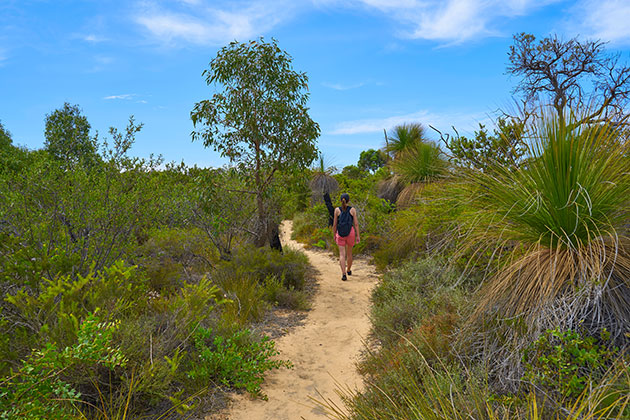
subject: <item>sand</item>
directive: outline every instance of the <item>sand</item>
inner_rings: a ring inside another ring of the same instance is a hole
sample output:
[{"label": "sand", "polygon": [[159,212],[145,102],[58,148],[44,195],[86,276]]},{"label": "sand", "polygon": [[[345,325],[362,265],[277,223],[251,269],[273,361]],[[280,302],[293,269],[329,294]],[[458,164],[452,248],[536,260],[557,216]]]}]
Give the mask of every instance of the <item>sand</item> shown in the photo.
[{"label": "sand", "polygon": [[[341,271],[337,259],[327,252],[304,250],[317,274],[318,289],[314,297],[312,307],[303,325],[298,326],[275,342],[281,358],[290,360],[295,366],[291,369],[275,370],[269,373],[263,385],[263,390],[269,401],[255,400],[247,395],[237,395],[227,415],[230,420],[297,420],[326,419],[325,411],[313,402],[311,398],[330,400],[342,407],[340,399],[335,390],[340,387],[361,388],[362,380],[355,367],[370,327],[368,316],[370,291],[378,280],[374,268],[360,258],[355,261],[352,268],[353,275],[345,282],[341,282]],[[302,249],[302,245],[290,239],[291,221],[282,224],[283,246]]]}]

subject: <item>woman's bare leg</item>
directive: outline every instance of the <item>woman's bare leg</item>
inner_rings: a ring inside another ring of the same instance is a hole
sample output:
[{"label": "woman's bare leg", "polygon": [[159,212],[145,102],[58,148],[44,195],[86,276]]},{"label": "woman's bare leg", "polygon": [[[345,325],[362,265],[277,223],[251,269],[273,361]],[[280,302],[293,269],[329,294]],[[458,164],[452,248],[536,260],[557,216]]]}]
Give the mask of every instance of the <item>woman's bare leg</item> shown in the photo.
[{"label": "woman's bare leg", "polygon": [[339,252],[340,256],[339,260],[342,273],[344,276],[346,273],[346,246],[339,246]]},{"label": "woman's bare leg", "polygon": [[353,247],[349,245],[346,245],[346,253],[347,267],[347,271],[351,271],[352,264],[353,262],[353,258],[352,251]]}]

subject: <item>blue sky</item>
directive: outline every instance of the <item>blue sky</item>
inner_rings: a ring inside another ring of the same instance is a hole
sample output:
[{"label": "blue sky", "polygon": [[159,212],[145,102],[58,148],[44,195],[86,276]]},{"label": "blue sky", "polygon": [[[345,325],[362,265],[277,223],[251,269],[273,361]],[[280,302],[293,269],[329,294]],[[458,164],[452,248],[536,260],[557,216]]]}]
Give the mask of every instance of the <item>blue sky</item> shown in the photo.
[{"label": "blue sky", "polygon": [[34,149],[42,147],[45,115],[67,103],[78,104],[94,129],[105,135],[110,125],[122,129],[132,113],[144,126],[131,153],[139,157],[162,153],[166,160],[216,167],[225,163],[215,152],[191,141],[192,124],[188,115],[196,102],[213,94],[200,75],[220,48],[233,40],[246,41],[261,36],[278,39],[280,47],[293,55],[295,69],[308,73],[311,117],[321,125],[320,148],[327,162],[340,168],[357,162],[360,151],[383,146],[383,130],[405,122],[419,122],[448,132],[453,125],[461,132],[470,132],[480,122],[491,123],[495,110],[512,106],[512,92],[517,80],[506,76],[507,55],[513,34],[526,31],[540,37],[555,33],[565,38],[576,36],[609,41],[608,50],[621,52],[627,59],[630,45],[630,0],[267,0],[128,0],[124,1],[104,0],[0,0],[0,120],[13,136],[14,142]]}]

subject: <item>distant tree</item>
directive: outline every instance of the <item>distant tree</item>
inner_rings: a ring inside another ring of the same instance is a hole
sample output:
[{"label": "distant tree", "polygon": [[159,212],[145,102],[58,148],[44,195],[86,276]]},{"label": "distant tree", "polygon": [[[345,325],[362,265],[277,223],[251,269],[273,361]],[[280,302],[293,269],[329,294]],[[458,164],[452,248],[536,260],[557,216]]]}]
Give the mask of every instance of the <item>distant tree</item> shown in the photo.
[{"label": "distant tree", "polygon": [[292,70],[292,57],[278,47],[276,39],[269,43],[261,39],[245,43],[233,42],[222,48],[210,63],[210,67],[202,73],[208,85],[215,85],[217,90],[211,99],[197,102],[190,115],[196,131],[191,132],[193,140],[202,140],[204,145],[212,148],[235,163],[248,175],[251,189],[242,193],[256,196],[258,224],[255,244],[261,246],[274,235],[278,223],[269,223],[270,217],[267,213],[266,198],[276,171],[307,167],[318,156],[315,141],[320,132],[318,124],[310,118],[306,104],[309,96],[306,74]]},{"label": "distant tree", "polygon": [[410,123],[396,126],[392,129],[393,133],[388,136],[385,132],[386,138],[385,152],[395,159],[398,155],[406,149],[420,142],[427,141],[425,128],[419,123]]},{"label": "distant tree", "polygon": [[342,174],[351,179],[358,179],[363,178],[367,175],[366,171],[360,168],[355,165],[347,165],[349,166],[345,166],[342,170]]},{"label": "distant tree", "polygon": [[50,114],[46,115],[45,126],[45,149],[55,158],[61,161],[64,166],[71,167],[77,164],[90,165],[94,163],[98,160],[97,148],[96,140],[90,137],[90,125],[86,117],[81,115],[81,111],[78,105],[71,105],[66,102],[63,107],[54,111]]},{"label": "distant tree", "polygon": [[521,33],[514,36],[514,44],[510,47],[508,73],[522,78],[515,90],[523,93],[525,97],[525,104],[530,107],[534,102],[550,103],[558,116],[561,125],[565,124],[566,112],[570,110],[585,109],[584,116],[573,124],[596,123],[606,120],[621,122],[628,116],[627,107],[630,94],[630,67],[619,62],[620,54],[607,54],[604,48],[605,43],[599,40],[593,41],[580,41],[577,37],[566,41],[560,39],[556,36],[546,37],[537,42],[533,34]]},{"label": "distant tree", "polygon": [[11,134],[8,130],[7,131],[0,120],[0,150],[4,150],[12,146],[12,138]]},{"label": "distant tree", "polygon": [[369,149],[361,152],[357,166],[360,169],[366,171],[374,172],[385,165],[386,161],[384,154],[379,150]]},{"label": "distant tree", "polygon": [[443,139],[451,154],[450,159],[454,164],[471,168],[484,169],[497,162],[504,167],[514,167],[518,166],[525,152],[522,136],[524,127],[523,122],[513,119],[499,118],[492,135],[484,125],[479,124],[479,130],[475,132],[473,138],[458,135]]}]

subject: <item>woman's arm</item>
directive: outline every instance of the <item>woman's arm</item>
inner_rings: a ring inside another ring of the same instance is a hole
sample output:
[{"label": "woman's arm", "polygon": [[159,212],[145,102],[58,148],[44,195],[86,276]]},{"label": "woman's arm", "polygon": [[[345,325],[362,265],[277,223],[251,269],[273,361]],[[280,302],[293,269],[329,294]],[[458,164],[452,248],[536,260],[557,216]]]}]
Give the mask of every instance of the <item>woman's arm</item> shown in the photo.
[{"label": "woman's arm", "polygon": [[357,213],[355,208],[353,207],[351,210],[351,214],[353,217],[353,224],[355,231],[355,235],[356,243],[359,243],[360,241],[360,235],[359,230]]},{"label": "woman's arm", "polygon": [[341,211],[337,208],[336,207],[334,211],[333,230],[333,234],[336,234],[337,230],[338,216],[340,212]]}]

